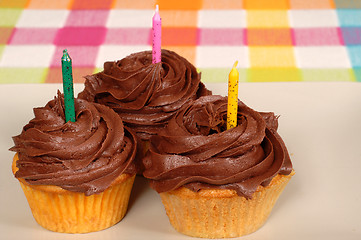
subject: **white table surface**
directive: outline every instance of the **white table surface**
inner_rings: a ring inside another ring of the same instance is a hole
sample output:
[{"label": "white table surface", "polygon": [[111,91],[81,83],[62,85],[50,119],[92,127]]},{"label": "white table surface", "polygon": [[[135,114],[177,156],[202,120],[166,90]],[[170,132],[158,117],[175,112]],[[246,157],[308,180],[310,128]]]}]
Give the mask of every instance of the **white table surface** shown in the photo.
[{"label": "white table surface", "polygon": [[[279,120],[279,131],[289,150],[296,173],[284,191],[265,225],[255,233],[241,238],[244,239],[293,239],[329,239],[361,239],[361,83],[334,83],[240,83],[239,98],[249,106],[259,111],[272,111],[281,116]],[[20,133],[23,126],[33,117],[32,108],[44,105],[56,95],[56,90],[63,87],[58,84],[23,85],[0,85],[0,105],[1,115],[0,122],[1,144],[0,177],[0,239],[124,239],[192,239],[176,232],[169,223],[158,194],[149,188],[146,181],[141,178],[136,179],[127,214],[121,222],[110,228],[99,232],[87,234],[66,234],[54,233],[44,229],[35,222],[19,184],[10,171],[13,153],[7,150],[13,145],[11,137]],[[226,84],[206,84],[216,94],[226,95]],[[84,85],[75,85],[75,93],[79,92]]]}]

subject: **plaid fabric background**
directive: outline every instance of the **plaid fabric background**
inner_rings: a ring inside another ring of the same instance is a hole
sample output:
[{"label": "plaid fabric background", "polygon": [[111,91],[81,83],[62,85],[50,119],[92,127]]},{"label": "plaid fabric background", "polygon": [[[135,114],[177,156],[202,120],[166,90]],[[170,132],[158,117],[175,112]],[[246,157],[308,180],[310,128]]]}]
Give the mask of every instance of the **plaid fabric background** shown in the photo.
[{"label": "plaid fabric background", "polygon": [[61,57],[63,48],[67,48],[73,60],[74,82],[85,82],[82,76],[102,70],[104,61],[118,60],[133,52],[151,49],[150,31],[155,4],[159,4],[162,21],[162,47],[176,51],[195,65],[202,73],[203,82],[226,82],[228,74],[235,60],[239,60],[240,81],[246,82],[269,81],[361,81],[361,1],[345,0],[189,0],[176,1],[162,0],[157,1],[139,0],[0,0],[0,83],[44,83],[61,82]]}]

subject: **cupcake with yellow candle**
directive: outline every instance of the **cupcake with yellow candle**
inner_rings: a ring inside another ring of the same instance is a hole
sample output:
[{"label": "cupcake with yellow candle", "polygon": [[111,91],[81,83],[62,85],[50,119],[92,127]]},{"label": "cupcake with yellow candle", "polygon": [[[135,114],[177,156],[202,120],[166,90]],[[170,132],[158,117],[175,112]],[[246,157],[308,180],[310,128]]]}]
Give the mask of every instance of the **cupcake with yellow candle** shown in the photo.
[{"label": "cupcake with yellow candle", "polygon": [[134,159],[136,152],[136,137],[128,128],[124,127],[121,118],[111,109],[105,106],[80,99],[75,99],[75,122],[65,121],[64,108],[64,98],[59,92],[57,97],[47,103],[45,107],[34,108],[34,117],[23,129],[20,135],[13,137],[15,146],[9,149],[16,152],[12,166],[12,170],[15,176],[19,180],[35,219],[41,226],[52,231],[71,233],[83,233],[97,231],[110,227],[120,221],[124,216],[127,210],[128,202],[135,175]]},{"label": "cupcake with yellow candle", "polygon": [[174,228],[179,232],[190,236],[208,238],[218,238],[239,237],[253,232],[260,228],[266,221],[276,201],[294,173],[289,155],[285,145],[277,132],[278,122],[278,117],[271,113],[260,113],[250,108],[240,101],[238,103],[237,126],[227,130],[227,97],[214,95],[199,98],[186,106],[175,115],[169,122],[168,126],[156,136],[152,137],[149,151],[143,161],[145,167],[144,176],[149,179],[151,187],[159,193],[170,221]]},{"label": "cupcake with yellow candle", "polygon": [[169,121],[183,105],[202,96],[211,94],[201,82],[201,77],[194,66],[184,58],[172,51],[162,49],[161,60],[159,63],[152,63],[152,51],[145,51],[134,53],[118,61],[106,62],[104,65],[104,71],[86,77],[85,88],[79,95],[80,98],[105,105],[111,107],[123,120],[125,125],[132,129],[138,137],[138,164],[136,164],[139,173],[142,173],[141,159],[148,148],[151,136],[155,135],[166,126]]}]

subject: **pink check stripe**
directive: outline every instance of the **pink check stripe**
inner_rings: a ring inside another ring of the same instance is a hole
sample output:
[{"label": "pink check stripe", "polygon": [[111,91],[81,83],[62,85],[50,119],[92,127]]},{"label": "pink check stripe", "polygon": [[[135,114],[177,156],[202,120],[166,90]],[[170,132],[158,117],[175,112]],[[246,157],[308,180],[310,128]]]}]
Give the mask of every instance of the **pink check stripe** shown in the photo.
[{"label": "pink check stripe", "polygon": [[135,45],[148,45],[150,42],[151,32],[150,34],[151,29],[149,28],[109,28],[106,35],[104,44],[114,44]]},{"label": "pink check stripe", "polygon": [[104,27],[65,27],[61,29],[60,29],[57,34],[55,40],[55,44],[59,46],[60,45],[66,45],[81,46],[79,45],[88,46],[98,46],[104,43],[106,33],[107,29]]},{"label": "pink check stripe", "polygon": [[234,29],[228,28],[229,29],[209,28],[201,28],[199,29],[198,30],[198,40],[197,44],[200,45],[221,45],[219,46],[225,45],[236,46],[245,45],[246,43],[246,38],[245,29],[241,29],[241,28]]},{"label": "pink check stripe", "polygon": [[338,45],[342,45],[342,36],[340,36],[339,28],[299,28],[295,29],[292,29],[294,44],[297,46],[317,46]]},{"label": "pink check stripe", "polygon": [[51,44],[53,43],[58,30],[55,28],[15,28],[8,42],[8,44],[13,45],[23,45],[42,44]]}]

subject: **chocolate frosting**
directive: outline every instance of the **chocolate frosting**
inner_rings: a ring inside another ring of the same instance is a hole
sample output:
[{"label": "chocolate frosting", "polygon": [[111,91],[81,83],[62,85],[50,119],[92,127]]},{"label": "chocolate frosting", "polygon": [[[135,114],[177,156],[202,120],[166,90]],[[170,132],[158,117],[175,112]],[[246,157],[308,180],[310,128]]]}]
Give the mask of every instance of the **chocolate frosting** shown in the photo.
[{"label": "chocolate frosting", "polygon": [[135,135],[124,126],[120,117],[111,109],[105,106],[80,99],[75,99],[76,122],[65,122],[63,97],[58,91],[58,96],[47,103],[45,107],[34,108],[35,117],[24,127],[20,135],[13,137],[14,145],[10,150],[18,152],[19,158],[16,166],[20,169],[16,172],[15,177],[24,179],[27,183],[35,185],[54,185],[70,191],[83,192],[87,195],[99,193],[108,188],[115,179],[123,173],[135,174],[134,159],[136,151],[136,144]]},{"label": "chocolate frosting", "polygon": [[168,121],[184,104],[201,96],[211,94],[200,81],[200,74],[198,74],[196,68],[184,58],[174,52],[167,50],[162,50],[162,61],[156,64],[152,64],[152,51],[145,51],[132,54],[118,61],[104,63],[104,71],[90,76],[86,76],[85,89],[79,94],[79,98],[85,99],[89,101],[94,101],[109,106],[119,114],[126,125],[132,128],[142,140],[148,140],[167,124]]},{"label": "chocolate frosting", "polygon": [[227,107],[227,97],[214,95],[202,97],[185,107],[171,119],[166,129],[151,139],[150,151],[143,160],[146,169],[143,174],[150,182],[151,187],[160,193],[174,190],[182,186],[195,191],[202,189],[234,189],[239,196],[250,198],[259,185],[267,186],[275,175],[279,174],[288,175],[292,170],[292,164],[286,146],[277,132],[278,122],[278,117],[271,113],[259,113],[246,106],[243,102],[239,101],[238,106],[238,126],[226,131]]}]

